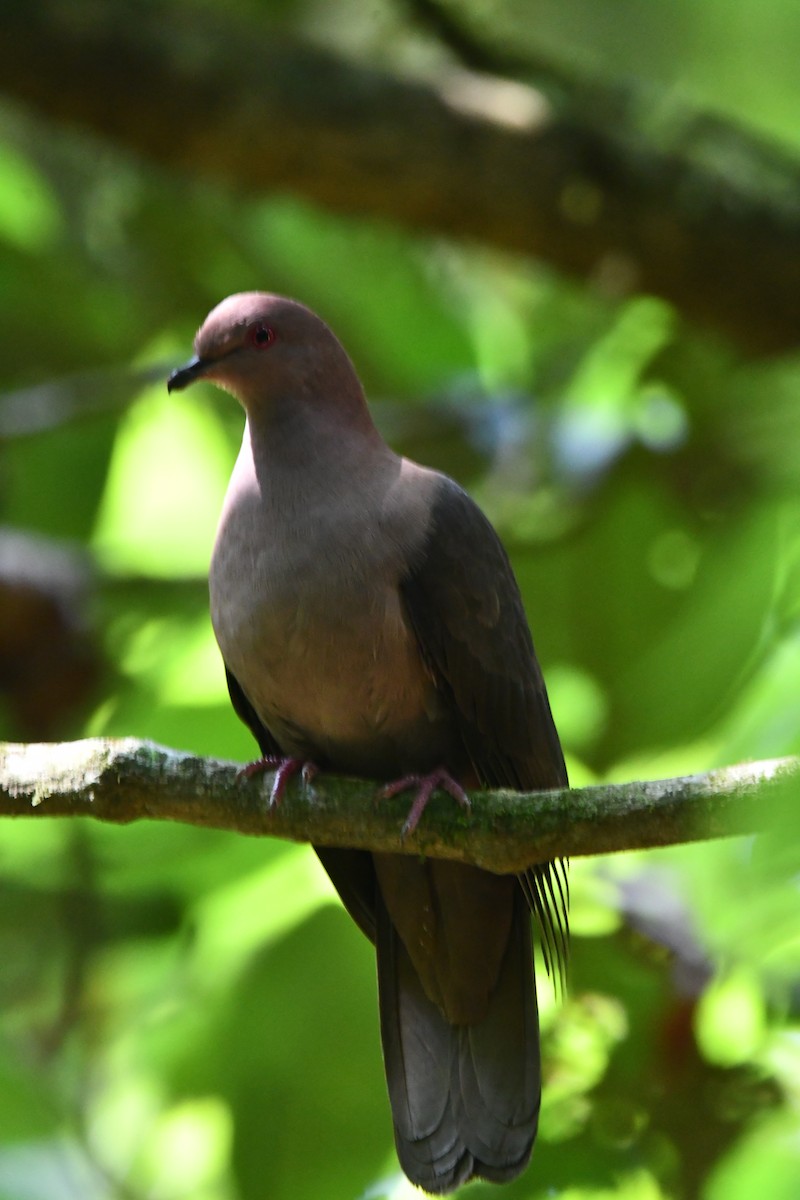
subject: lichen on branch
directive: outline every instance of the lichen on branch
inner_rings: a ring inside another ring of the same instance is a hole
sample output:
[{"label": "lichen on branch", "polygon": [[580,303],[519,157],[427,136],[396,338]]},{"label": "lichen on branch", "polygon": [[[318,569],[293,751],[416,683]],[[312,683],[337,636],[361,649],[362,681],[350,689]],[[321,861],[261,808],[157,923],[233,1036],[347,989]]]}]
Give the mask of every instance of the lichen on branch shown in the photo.
[{"label": "lichen on branch", "polygon": [[473,793],[471,809],[466,813],[445,796],[435,795],[415,833],[405,837],[401,834],[408,798],[380,799],[375,782],[317,774],[311,783],[293,782],[279,807],[268,806],[271,772],[245,780],[237,764],[198,757],[140,740],[95,738],[66,743],[0,744],[0,816],[26,818],[86,816],[119,825],[142,819],[172,821],[250,835],[398,853],[422,854],[468,862],[499,872],[512,872],[552,859],[669,845],[768,830],[777,804],[800,785],[800,757],[734,765],[705,773],[670,779],[528,793],[501,791]]}]

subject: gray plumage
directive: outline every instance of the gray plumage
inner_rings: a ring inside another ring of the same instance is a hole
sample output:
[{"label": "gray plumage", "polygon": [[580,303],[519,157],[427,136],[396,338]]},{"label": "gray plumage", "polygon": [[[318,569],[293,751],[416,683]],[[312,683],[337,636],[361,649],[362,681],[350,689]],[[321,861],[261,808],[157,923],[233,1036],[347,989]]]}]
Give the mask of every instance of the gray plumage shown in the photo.
[{"label": "gray plumage", "polygon": [[[247,426],[222,513],[210,571],[211,611],[235,709],[256,735],[263,753],[308,760],[325,769],[386,781],[443,768],[462,785],[527,789],[565,786],[565,767],[517,586],[503,548],[485,516],[451,479],[393,454],[374,427],[353,365],[326,324],[293,300],[248,292],[222,302],[197,333],[195,359],[171,377],[171,388],[207,377],[233,393],[246,409]],[[548,962],[561,973],[566,955],[566,880],[562,864],[541,864],[519,880],[448,862],[320,848],[318,853],[352,917],[376,945],[383,1049],[399,1159],[410,1179],[432,1193],[445,1193],[475,1175],[500,1182],[515,1177],[528,1161],[536,1130],[540,1093],[539,1043],[528,903],[541,921]]]}]

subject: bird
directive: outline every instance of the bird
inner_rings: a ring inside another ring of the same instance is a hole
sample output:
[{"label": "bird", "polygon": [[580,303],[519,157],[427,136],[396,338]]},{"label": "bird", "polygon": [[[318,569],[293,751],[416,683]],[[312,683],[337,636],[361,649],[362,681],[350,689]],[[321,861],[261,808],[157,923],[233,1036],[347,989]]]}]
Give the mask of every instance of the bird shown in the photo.
[{"label": "bird", "polygon": [[[544,790],[568,786],[564,759],[515,576],[495,529],[474,501],[448,476],[394,453],[374,424],[356,368],[334,332],[318,315],[296,300],[257,290],[228,296],[211,311],[196,334],[193,358],[168,378],[170,392],[205,379],[232,394],[246,412],[243,439],[221,512],[209,572],[210,611],[234,710],[256,736],[264,762],[279,766],[271,800],[278,801],[289,776],[301,766],[378,781],[388,793],[415,790],[408,826],[422,818],[429,794],[439,786],[463,802],[470,789]],[[446,1194],[472,1178],[508,1182],[527,1167],[539,1123],[541,1072],[531,915],[537,919],[547,969],[562,980],[567,956],[568,888],[564,861],[535,864],[521,875],[502,875],[453,861],[347,848],[314,847],[350,915],[376,948],[382,1050],[398,1160],[409,1180],[432,1195]]]}]

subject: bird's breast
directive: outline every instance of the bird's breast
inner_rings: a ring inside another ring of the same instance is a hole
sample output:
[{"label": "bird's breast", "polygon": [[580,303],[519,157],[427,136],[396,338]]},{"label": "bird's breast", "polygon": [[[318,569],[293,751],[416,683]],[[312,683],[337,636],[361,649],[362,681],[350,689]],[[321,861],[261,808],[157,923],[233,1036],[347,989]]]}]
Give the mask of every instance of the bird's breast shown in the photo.
[{"label": "bird's breast", "polygon": [[211,565],[210,588],[212,622],[223,657],[261,719],[287,753],[321,760],[339,771],[387,777],[426,765],[438,757],[433,744],[441,741],[443,710],[404,615],[398,587],[400,564],[390,541],[377,535],[363,513],[353,512],[351,520],[300,519],[271,525],[258,501],[241,498],[223,514]]}]

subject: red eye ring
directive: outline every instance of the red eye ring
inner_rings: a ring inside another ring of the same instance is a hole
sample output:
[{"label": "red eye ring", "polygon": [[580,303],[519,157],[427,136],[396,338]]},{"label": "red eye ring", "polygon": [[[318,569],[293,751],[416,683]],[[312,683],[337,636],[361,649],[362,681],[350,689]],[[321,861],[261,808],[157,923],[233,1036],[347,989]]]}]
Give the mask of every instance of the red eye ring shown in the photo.
[{"label": "red eye ring", "polygon": [[267,349],[275,340],[275,334],[273,329],[269,326],[260,322],[250,329],[249,339],[252,345],[258,349]]}]

